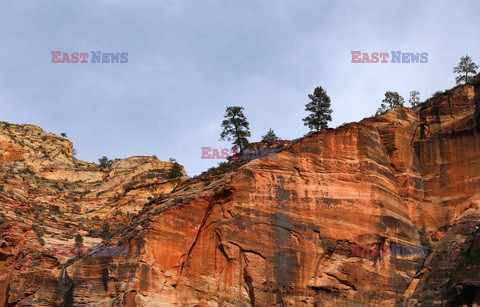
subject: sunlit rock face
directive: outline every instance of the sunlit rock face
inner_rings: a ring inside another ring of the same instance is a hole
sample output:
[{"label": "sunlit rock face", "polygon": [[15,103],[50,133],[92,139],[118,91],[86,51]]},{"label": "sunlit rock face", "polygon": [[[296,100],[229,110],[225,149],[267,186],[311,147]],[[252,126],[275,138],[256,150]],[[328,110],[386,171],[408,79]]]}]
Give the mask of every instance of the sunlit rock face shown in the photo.
[{"label": "sunlit rock face", "polygon": [[[168,179],[171,163],[148,157],[135,157],[114,162],[108,169],[73,159],[71,142],[30,126],[3,125],[0,131],[0,159],[5,182],[0,193],[2,208],[0,243],[0,304],[32,306],[237,306],[392,306],[396,304],[466,304],[480,301],[480,247],[478,229],[480,221],[480,84],[478,76],[471,84],[457,87],[415,109],[400,108],[389,111],[384,115],[316,133],[297,141],[255,145],[279,147],[278,159],[235,160],[195,178]],[[111,224],[113,234],[104,245],[128,245],[128,256],[88,257],[67,261],[69,257],[51,256],[50,244],[72,244],[75,233],[83,233],[85,245],[100,243],[102,239],[88,233],[89,228],[99,230],[106,220]],[[428,256],[392,254],[389,247],[396,245],[429,247]],[[372,251],[362,256],[352,256],[352,246],[366,246]],[[47,154],[39,153],[40,140],[45,134],[49,140],[42,143]],[[44,247],[38,241],[38,227],[43,231]]]},{"label": "sunlit rock face", "polygon": [[60,244],[66,246],[74,246],[74,235],[81,234],[87,247],[101,242],[99,235],[102,225],[108,221],[112,233],[119,233],[129,225],[133,217],[143,209],[145,205],[152,202],[159,196],[170,193],[181,181],[181,177],[172,179],[168,176],[172,166],[172,162],[163,162],[154,157],[134,157],[112,161],[112,165],[103,168],[96,164],[78,160],[73,155],[73,147],[70,141],[55,134],[44,132],[41,128],[31,125],[17,125],[0,122],[0,306],[47,306],[67,304],[76,300],[75,292],[79,290],[69,278],[68,271],[63,269],[69,256],[52,256],[52,246]]}]

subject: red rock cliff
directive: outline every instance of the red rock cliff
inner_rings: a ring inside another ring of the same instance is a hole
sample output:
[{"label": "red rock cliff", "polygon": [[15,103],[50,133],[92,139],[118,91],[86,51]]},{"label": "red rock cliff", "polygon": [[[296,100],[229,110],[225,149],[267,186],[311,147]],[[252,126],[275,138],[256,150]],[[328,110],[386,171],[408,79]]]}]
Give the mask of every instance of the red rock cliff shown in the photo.
[{"label": "red rock cliff", "polygon": [[[151,158],[132,158],[115,162],[109,171],[72,159],[69,141],[54,137],[45,157],[37,155],[39,149],[28,145],[36,128],[22,126],[26,134],[12,133],[12,125],[3,125],[0,141],[3,177],[7,178],[1,196],[4,217],[0,226],[0,304],[30,306],[225,306],[330,306],[444,304],[480,303],[480,242],[478,228],[480,224],[480,77],[471,84],[457,87],[429,101],[415,110],[401,108],[389,111],[385,115],[314,134],[285,146],[276,159],[231,162],[197,177],[181,181],[168,179],[162,171],[172,166]],[[96,243],[101,240],[87,235],[87,228],[100,228],[101,222],[93,217],[111,221],[117,231],[105,244],[128,244],[128,257],[88,257],[67,261],[50,256],[48,245],[62,237],[73,242],[73,233],[59,223],[69,223],[85,232],[86,242]],[[354,245],[386,247],[396,244],[412,246],[429,245],[430,251],[427,257],[396,257],[389,253],[371,254],[364,257],[352,256],[351,249]],[[44,229],[47,244],[41,247],[32,224]],[[61,214],[46,212],[47,205],[58,207]],[[52,214],[58,222],[51,222]]]}]

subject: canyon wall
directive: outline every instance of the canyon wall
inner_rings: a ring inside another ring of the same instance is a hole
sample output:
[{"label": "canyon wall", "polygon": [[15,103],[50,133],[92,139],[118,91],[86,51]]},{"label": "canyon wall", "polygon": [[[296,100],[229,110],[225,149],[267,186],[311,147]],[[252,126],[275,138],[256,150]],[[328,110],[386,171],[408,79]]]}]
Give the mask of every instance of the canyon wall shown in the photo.
[{"label": "canyon wall", "polygon": [[[383,115],[315,133],[294,142],[281,142],[278,159],[235,160],[195,177],[167,178],[171,163],[148,157],[134,157],[117,161],[108,169],[74,159],[70,141],[44,132],[36,126],[3,124],[0,128],[0,156],[2,177],[0,228],[0,305],[11,306],[376,306],[402,306],[480,303],[480,234],[480,80],[478,76],[471,84],[454,88],[414,109],[396,108]],[[89,229],[99,229],[106,220],[112,225],[112,235],[104,241],[106,245],[127,244],[129,252],[127,257],[79,257],[72,259],[51,256],[50,244],[73,244],[73,234],[82,233],[86,244],[100,243],[102,239],[90,235]],[[428,256],[409,256],[375,253],[361,257],[352,255],[352,247],[358,245],[380,248],[395,244],[430,247]],[[44,246],[39,243],[39,231],[43,232]]]}]

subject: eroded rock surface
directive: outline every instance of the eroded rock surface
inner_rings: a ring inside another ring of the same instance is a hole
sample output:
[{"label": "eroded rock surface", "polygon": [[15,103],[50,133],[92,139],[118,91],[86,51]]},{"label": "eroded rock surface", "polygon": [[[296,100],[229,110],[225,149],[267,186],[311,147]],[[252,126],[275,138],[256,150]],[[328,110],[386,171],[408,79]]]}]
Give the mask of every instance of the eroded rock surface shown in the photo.
[{"label": "eroded rock surface", "polygon": [[[30,306],[229,306],[397,306],[480,303],[480,211],[480,80],[478,76],[472,84],[457,87],[427,102],[417,109],[398,108],[378,117],[313,134],[298,141],[267,145],[282,147],[277,159],[236,160],[191,179],[173,180],[165,176],[172,164],[147,157],[135,157],[114,162],[109,170],[72,158],[72,143],[34,127],[2,124],[0,138],[1,175],[5,178],[0,194],[4,216],[0,225],[0,304]],[[48,247],[51,243],[72,242],[75,232],[83,233],[86,243],[98,243],[102,239],[88,236],[88,228],[99,229],[104,221],[109,221],[117,232],[104,243],[108,245],[127,244],[129,249],[128,257],[87,257],[68,261],[51,256]],[[403,257],[386,254],[354,258],[351,253],[352,245],[379,247],[397,244],[413,246],[428,245],[431,252],[427,257]],[[40,245],[33,224],[44,232],[45,247]],[[38,142],[45,135],[49,141]]]}]

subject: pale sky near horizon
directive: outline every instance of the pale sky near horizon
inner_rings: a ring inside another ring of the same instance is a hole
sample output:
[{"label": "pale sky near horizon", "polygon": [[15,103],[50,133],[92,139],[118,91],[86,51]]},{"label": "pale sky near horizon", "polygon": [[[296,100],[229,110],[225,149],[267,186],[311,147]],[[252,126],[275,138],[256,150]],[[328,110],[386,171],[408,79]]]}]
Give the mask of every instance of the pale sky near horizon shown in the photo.
[{"label": "pale sky near horizon", "polygon": [[[137,155],[155,155],[162,161],[174,156],[191,177],[224,160],[201,160],[201,147],[230,148],[231,144],[219,140],[225,106],[241,105],[249,122],[252,134],[251,141],[257,141],[272,127],[280,138],[292,139],[302,136],[309,131],[303,124],[308,94],[321,84],[332,100],[333,119],[329,127],[335,127],[347,122],[357,121],[374,114],[387,90],[398,91],[407,101],[410,90],[419,90],[422,102],[434,92],[455,86],[455,76],[452,71],[461,56],[468,54],[480,65],[480,42],[478,38],[480,1],[324,1],[289,1],[285,0],[241,1],[128,0],[66,1],[0,0],[0,120],[15,123],[27,123],[39,125],[46,131],[57,133],[65,132],[74,143],[79,159],[96,162],[99,157],[122,158]],[[128,52],[128,64],[51,63],[51,50],[66,52]],[[367,63],[361,64],[351,63],[351,50],[366,52],[428,52],[428,63]]]}]

